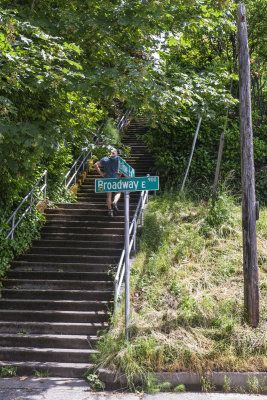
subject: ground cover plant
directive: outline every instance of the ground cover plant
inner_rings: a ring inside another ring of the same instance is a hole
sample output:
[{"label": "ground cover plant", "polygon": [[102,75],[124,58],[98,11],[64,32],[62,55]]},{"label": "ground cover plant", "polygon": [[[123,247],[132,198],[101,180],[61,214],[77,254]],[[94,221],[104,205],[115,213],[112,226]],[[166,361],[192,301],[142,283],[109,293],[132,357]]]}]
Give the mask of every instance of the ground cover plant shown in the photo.
[{"label": "ground cover plant", "polygon": [[99,344],[100,354],[98,362],[100,366],[108,366],[120,373],[125,373],[131,385],[137,377],[147,383],[150,371],[192,371],[204,374],[209,371],[219,370],[226,371],[267,371],[266,349],[267,343],[267,235],[267,208],[261,208],[260,219],[257,223],[261,311],[260,323],[257,329],[250,328],[244,320],[243,305],[242,236],[240,203],[227,194],[222,192],[214,204],[204,201],[196,201],[187,196],[174,193],[160,195],[149,202],[145,217],[145,223],[141,236],[140,248],[131,271],[131,343],[126,343],[124,335],[124,312],[123,307],[114,320],[112,328]]}]

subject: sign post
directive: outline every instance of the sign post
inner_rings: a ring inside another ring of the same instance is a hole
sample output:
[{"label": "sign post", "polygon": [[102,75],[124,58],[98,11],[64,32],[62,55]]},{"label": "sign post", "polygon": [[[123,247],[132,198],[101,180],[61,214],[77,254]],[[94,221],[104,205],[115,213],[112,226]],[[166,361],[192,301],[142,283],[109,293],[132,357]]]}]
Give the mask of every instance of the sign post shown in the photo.
[{"label": "sign post", "polygon": [[[159,177],[155,176],[139,177],[137,178],[131,177],[120,179],[107,178],[101,179],[95,179],[95,193],[116,192],[124,192],[125,217],[124,222],[124,239],[125,261],[125,329],[126,341],[130,340],[129,334],[130,314],[130,284],[129,241],[129,203],[130,191],[152,191],[159,190]],[[126,175],[134,175],[134,169],[131,167],[121,159],[123,163],[119,165],[119,170]]]},{"label": "sign post", "polygon": [[[125,257],[125,330],[126,340],[129,341],[129,335],[130,313],[130,281],[129,248],[129,199],[130,195],[128,190],[124,194],[125,216],[125,233],[124,237]],[[135,170],[129,165],[120,157],[119,158],[118,167],[119,171],[123,174],[128,178],[132,178],[135,177]]]},{"label": "sign post", "polygon": [[129,335],[130,313],[130,278],[129,245],[129,200],[130,194],[129,196],[129,191],[126,191],[124,195],[125,213],[125,236],[124,240],[125,244],[125,330],[126,340],[129,341]]}]

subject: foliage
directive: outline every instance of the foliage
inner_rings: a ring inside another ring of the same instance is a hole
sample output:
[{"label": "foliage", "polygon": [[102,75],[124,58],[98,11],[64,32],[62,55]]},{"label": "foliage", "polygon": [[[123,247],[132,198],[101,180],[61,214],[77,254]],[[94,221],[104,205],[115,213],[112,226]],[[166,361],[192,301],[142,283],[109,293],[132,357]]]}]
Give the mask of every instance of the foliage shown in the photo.
[{"label": "foliage", "polygon": [[213,385],[210,379],[210,377],[202,376],[201,379],[201,388],[202,392],[214,392],[215,388],[215,385]]},{"label": "foliage", "polygon": [[181,385],[176,386],[173,391],[176,392],[185,392],[186,390],[186,388],[184,384],[179,384]]},{"label": "foliage", "polygon": [[49,377],[51,374],[49,370],[45,370],[39,371],[35,369],[34,370],[34,374],[35,376],[40,378]]},{"label": "foliage", "polygon": [[[75,159],[80,151],[90,145],[100,123],[107,118],[117,119],[125,107],[134,106],[137,112],[143,112],[151,129],[147,139],[151,151],[157,152],[156,163],[158,170],[176,186],[185,169],[191,145],[193,132],[199,115],[203,115],[203,123],[191,171],[191,179],[211,179],[214,172],[219,136],[224,123],[227,106],[231,106],[229,130],[227,135],[223,175],[233,169],[239,174],[239,153],[236,104],[237,82],[236,3],[192,0],[183,2],[163,0],[124,2],[120,0],[89,1],[56,2],[48,1],[28,2],[2,0],[0,35],[0,46],[2,54],[0,80],[0,121],[1,125],[0,150],[2,165],[0,180],[2,201],[7,204],[18,196],[23,196],[26,186],[38,172],[48,168],[59,156],[60,166],[68,167],[71,157]],[[263,2],[247,0],[246,4],[248,12],[249,36],[252,55],[253,97],[253,108],[255,115],[255,146],[257,171],[264,167],[265,141],[264,101],[267,94],[264,86],[265,68],[265,49],[263,16],[265,7]],[[99,139],[106,145],[117,145],[120,139],[108,120],[104,134]],[[53,182],[59,163],[50,176]],[[12,185],[18,178],[20,191]],[[230,80],[233,79],[233,91],[229,93]]]},{"label": "foliage", "polygon": [[257,228],[258,235],[259,272],[261,305],[259,326],[254,330],[244,323],[243,302],[242,247],[242,236],[240,208],[231,195],[221,192],[217,204],[193,200],[186,194],[164,193],[149,202],[145,215],[145,221],[140,240],[140,249],[131,272],[131,304],[130,343],[125,342],[124,331],[124,306],[119,310],[110,330],[99,343],[100,352],[98,365],[112,368],[119,373],[125,373],[131,383],[140,378],[144,387],[148,374],[152,371],[193,371],[204,375],[203,390],[210,390],[210,385],[206,377],[210,371],[264,371],[266,367],[266,303],[266,289],[264,283],[266,279],[266,208],[262,209]]},{"label": "foliage", "polygon": [[16,376],[17,372],[17,367],[15,366],[6,366],[1,368],[1,377],[11,377]]},{"label": "foliage", "polygon": [[58,145],[58,141],[63,139],[62,134],[66,128],[59,123],[64,117],[68,122],[70,118],[66,109],[68,102],[67,93],[63,91],[65,87],[70,87],[72,83],[72,77],[80,73],[81,66],[68,58],[79,52],[77,46],[66,44],[61,44],[57,39],[47,34],[37,27],[27,22],[21,21],[16,12],[1,11],[1,44],[2,56],[0,77],[1,81],[1,144],[2,166],[13,176],[20,174],[25,175],[38,165],[38,160],[45,154],[56,151]]},{"label": "foliage", "polygon": [[[169,132],[163,135],[161,129],[152,129],[144,139],[148,147],[154,156],[155,164],[155,172],[161,176],[164,183],[162,186],[169,189],[181,186],[189,159],[195,131],[197,124],[197,120],[191,121],[176,126],[169,126]],[[196,186],[204,183],[206,185],[213,182],[217,158],[218,145],[223,127],[225,118],[223,115],[212,121],[204,119],[201,126],[189,172],[189,181]],[[224,147],[223,160],[221,171],[221,176],[223,180],[230,174],[233,176],[232,185],[237,193],[241,191],[241,161],[239,132],[239,128],[236,122],[231,122],[231,127],[227,130]],[[266,201],[266,190],[265,157],[267,150],[266,134],[260,130],[256,130],[254,137],[254,151],[256,174],[256,187],[258,199],[265,204]],[[187,181],[185,185],[190,186]]]},{"label": "foliage", "polygon": [[229,378],[226,376],[224,376],[224,380],[223,387],[222,387],[224,392],[229,393],[231,390],[231,383],[230,378]]},{"label": "foliage", "polygon": [[88,382],[89,383],[92,390],[99,391],[103,391],[105,388],[105,384],[99,378],[97,374],[91,373],[90,371],[85,374],[85,378]]},{"label": "foliage", "polygon": [[[44,217],[37,209],[33,208],[32,211],[27,214],[16,229],[13,240],[10,238],[4,239],[11,228],[10,224],[9,226],[5,225],[8,216],[8,211],[11,211],[5,209],[1,215],[0,226],[0,246],[1,250],[0,257],[0,276],[2,279],[5,275],[6,270],[10,267],[10,262],[18,255],[26,252],[30,246],[33,239],[39,237],[39,231],[44,221]],[[21,214],[15,219],[18,219]]]}]

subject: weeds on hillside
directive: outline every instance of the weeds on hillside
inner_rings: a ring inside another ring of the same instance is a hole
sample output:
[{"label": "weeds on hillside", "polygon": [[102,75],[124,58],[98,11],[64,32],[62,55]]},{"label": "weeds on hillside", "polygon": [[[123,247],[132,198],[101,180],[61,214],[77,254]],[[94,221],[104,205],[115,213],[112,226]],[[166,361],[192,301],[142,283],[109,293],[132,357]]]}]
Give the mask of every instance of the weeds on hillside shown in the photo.
[{"label": "weeds on hillside", "polygon": [[242,234],[240,208],[228,194],[221,194],[215,204],[204,202],[196,203],[185,197],[174,194],[163,194],[150,202],[146,211],[144,227],[141,234],[140,249],[131,272],[131,325],[130,329],[131,343],[126,343],[124,335],[124,312],[123,307],[117,315],[110,331],[99,344],[99,365],[111,367],[120,373],[126,373],[130,387],[137,378],[143,388],[148,386],[149,374],[153,371],[194,371],[203,374],[213,370],[236,371],[263,371],[267,369],[267,324],[266,253],[267,209],[261,210],[261,218],[258,224],[258,242],[261,312],[261,320],[257,329],[252,329],[244,322],[243,313]]}]

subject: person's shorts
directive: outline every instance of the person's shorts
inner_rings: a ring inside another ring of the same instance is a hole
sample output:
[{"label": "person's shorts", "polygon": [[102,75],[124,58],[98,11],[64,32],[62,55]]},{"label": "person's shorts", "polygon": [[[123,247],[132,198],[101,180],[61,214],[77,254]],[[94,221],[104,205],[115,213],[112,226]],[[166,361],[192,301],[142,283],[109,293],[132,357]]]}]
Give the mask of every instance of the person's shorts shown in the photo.
[{"label": "person's shorts", "polygon": [[105,178],[109,178],[118,179],[118,174],[116,173],[114,174],[109,174],[105,175]]}]

